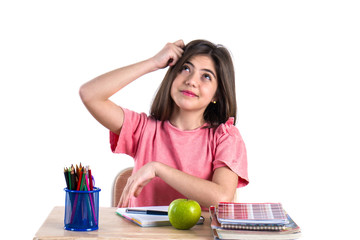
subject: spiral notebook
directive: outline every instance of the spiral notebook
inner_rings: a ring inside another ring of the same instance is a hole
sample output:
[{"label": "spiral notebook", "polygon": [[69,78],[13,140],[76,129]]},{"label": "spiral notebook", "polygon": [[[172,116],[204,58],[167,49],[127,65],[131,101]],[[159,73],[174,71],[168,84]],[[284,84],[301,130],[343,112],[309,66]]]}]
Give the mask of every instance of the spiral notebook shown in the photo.
[{"label": "spiral notebook", "polygon": [[218,222],[217,213],[216,207],[211,206],[209,210],[211,214],[211,227],[214,239],[219,240],[241,240],[245,239],[249,240],[253,239],[260,240],[266,240],[264,239],[270,240],[283,239],[281,240],[297,239],[301,237],[301,231],[298,225],[292,220],[287,213],[287,216],[289,223],[285,225],[285,228],[277,231],[262,229],[258,228],[258,226],[251,226],[251,229],[243,228],[245,229],[237,228],[231,228],[233,229],[226,228],[222,228],[220,223]]},{"label": "spiral notebook", "polygon": [[230,203],[222,202],[218,204],[217,213],[217,219],[220,224],[222,228],[242,229],[267,230],[280,230],[284,229],[289,222],[287,215],[282,206],[281,203]]}]

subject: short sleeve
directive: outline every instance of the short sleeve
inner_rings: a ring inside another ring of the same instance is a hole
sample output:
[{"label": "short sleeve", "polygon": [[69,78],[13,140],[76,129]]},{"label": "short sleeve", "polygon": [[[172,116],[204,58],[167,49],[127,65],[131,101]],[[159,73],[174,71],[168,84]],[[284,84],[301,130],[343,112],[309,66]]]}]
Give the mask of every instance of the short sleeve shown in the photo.
[{"label": "short sleeve", "polygon": [[128,155],[134,157],[137,151],[138,143],[148,119],[147,115],[145,113],[141,113],[141,114],[131,111],[127,109],[123,108],[124,114],[124,120],[120,135],[118,135],[110,131],[110,140],[111,150],[115,153],[123,153]]},{"label": "short sleeve", "polygon": [[215,135],[216,145],[215,156],[213,164],[213,170],[220,167],[226,166],[230,168],[234,172],[239,176],[237,188],[246,186],[249,182],[248,173],[247,154],[244,142],[241,136],[239,131],[233,124],[233,118],[231,118],[224,124],[220,125],[216,131]]}]

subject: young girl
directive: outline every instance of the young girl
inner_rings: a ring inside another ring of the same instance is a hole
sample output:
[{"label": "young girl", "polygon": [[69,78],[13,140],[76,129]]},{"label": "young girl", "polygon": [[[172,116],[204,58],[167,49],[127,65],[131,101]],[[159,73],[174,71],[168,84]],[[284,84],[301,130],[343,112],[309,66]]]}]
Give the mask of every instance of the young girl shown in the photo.
[{"label": "young girl", "polygon": [[[119,202],[118,207],[139,206],[169,205],[175,198],[186,198],[196,200],[203,207],[208,207],[222,201],[233,201],[236,189],[248,184],[246,149],[240,133],[235,126],[236,112],[235,81],[233,64],[229,52],[222,46],[203,40],[196,40],[189,43],[185,46],[181,39],[173,43],[168,43],[158,54],[144,61],[115,70],[100,76],[84,84],[80,89],[80,95],[83,102],[92,115],[103,125],[110,130],[110,142],[112,151],[116,153],[124,153],[133,157],[135,162],[132,175],[129,179]],[[118,106],[109,100],[111,96],[130,83],[143,75],[168,66],[169,69],[162,82],[153,102],[149,116],[143,113],[140,114]]]}]

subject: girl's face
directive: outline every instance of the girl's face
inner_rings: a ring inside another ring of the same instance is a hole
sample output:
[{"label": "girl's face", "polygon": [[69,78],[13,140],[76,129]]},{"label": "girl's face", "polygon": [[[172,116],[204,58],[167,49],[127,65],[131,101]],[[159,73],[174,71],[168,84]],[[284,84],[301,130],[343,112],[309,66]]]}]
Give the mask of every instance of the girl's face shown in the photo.
[{"label": "girl's face", "polygon": [[216,101],[215,96],[218,84],[215,68],[213,60],[209,57],[205,55],[198,55],[189,59],[182,67],[182,68],[174,80],[172,84],[171,91],[171,96],[179,110],[196,112],[199,113],[203,113],[210,102]]}]

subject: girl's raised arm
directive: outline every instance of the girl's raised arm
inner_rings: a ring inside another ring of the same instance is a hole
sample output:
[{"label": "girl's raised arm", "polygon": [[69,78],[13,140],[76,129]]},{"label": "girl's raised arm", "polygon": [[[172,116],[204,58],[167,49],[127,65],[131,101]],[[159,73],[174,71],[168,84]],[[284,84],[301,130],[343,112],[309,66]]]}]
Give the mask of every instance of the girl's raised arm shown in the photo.
[{"label": "girl's raised arm", "polygon": [[182,56],[184,44],[182,40],[179,40],[173,43],[169,43],[157,54],[153,57],[141,62],[117,69],[99,76],[81,86],[79,93],[84,104],[89,111],[94,117],[98,121],[112,132],[119,134],[123,123],[124,115],[123,110],[118,106],[108,99],[128,84],[135,80],[143,75],[161,68],[174,65],[181,56]]}]

